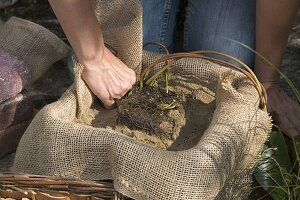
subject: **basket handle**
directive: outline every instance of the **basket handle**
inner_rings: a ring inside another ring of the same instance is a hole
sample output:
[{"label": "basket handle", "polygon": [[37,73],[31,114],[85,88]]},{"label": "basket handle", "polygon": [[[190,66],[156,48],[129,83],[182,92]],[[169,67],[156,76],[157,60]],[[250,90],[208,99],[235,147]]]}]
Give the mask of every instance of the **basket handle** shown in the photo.
[{"label": "basket handle", "polygon": [[[267,94],[265,89],[261,83],[260,83],[255,75],[251,69],[244,63],[238,59],[234,57],[227,54],[215,51],[208,50],[204,50],[202,51],[187,52],[181,53],[177,53],[166,55],[151,64],[142,71],[140,79],[140,85],[142,86],[145,78],[148,74],[150,69],[151,69],[155,66],[161,63],[166,63],[165,66],[169,63],[171,62],[173,64],[177,61],[184,58],[199,58],[207,60],[217,64],[221,64],[221,65],[235,69],[240,72],[244,74],[253,84],[259,94],[260,102],[259,106],[262,110],[267,112]],[[216,54],[230,59],[240,64],[243,68],[237,66],[228,62],[214,58],[206,56],[200,55],[198,54],[203,54],[205,53]],[[162,71],[161,69],[160,74]]]}]

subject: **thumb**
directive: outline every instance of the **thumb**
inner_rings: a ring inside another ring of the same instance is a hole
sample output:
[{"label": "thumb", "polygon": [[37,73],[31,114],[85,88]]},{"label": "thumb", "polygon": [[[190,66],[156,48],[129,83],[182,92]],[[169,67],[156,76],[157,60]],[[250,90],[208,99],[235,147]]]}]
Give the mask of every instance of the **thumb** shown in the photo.
[{"label": "thumb", "polygon": [[107,99],[105,100],[101,100],[103,104],[103,106],[107,109],[114,109],[116,106],[115,100],[111,99]]}]

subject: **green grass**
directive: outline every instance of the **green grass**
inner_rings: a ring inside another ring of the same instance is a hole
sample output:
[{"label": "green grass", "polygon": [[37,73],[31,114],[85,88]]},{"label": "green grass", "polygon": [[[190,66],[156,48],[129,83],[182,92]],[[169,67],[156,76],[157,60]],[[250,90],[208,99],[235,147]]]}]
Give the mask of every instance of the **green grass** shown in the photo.
[{"label": "green grass", "polygon": [[[298,141],[294,138],[291,139],[285,138],[283,134],[278,126],[274,125],[274,129],[271,133],[268,141],[265,145],[265,147],[260,158],[257,163],[255,170],[254,175],[257,181],[261,185],[258,187],[263,187],[267,193],[269,195],[275,200],[300,200],[300,141]],[[238,41],[226,37],[226,39],[240,45],[253,52],[257,56],[267,63],[267,65],[277,71],[277,72],[285,81],[291,89],[296,98],[299,105],[300,103],[300,94],[299,90],[292,81],[275,66],[268,60],[262,55],[253,49],[246,45]]]}]

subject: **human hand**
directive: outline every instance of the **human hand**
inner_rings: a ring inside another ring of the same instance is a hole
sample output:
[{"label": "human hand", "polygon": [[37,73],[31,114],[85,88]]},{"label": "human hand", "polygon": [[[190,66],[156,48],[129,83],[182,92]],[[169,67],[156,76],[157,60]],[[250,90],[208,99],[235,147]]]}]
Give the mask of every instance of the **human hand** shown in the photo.
[{"label": "human hand", "polygon": [[267,104],[268,110],[271,114],[275,123],[278,124],[282,131],[284,133],[289,137],[291,138],[293,136],[300,137],[300,107],[298,103],[292,99],[280,88],[278,83],[265,83],[267,84],[263,84],[267,92],[268,98],[268,100]]},{"label": "human hand", "polygon": [[120,99],[123,97],[136,81],[136,75],[134,71],[128,67],[119,59],[115,56],[105,47],[101,58],[97,61],[82,63],[84,66],[82,74],[83,79],[90,89],[103,103],[105,108],[110,109],[115,108],[115,99]]}]

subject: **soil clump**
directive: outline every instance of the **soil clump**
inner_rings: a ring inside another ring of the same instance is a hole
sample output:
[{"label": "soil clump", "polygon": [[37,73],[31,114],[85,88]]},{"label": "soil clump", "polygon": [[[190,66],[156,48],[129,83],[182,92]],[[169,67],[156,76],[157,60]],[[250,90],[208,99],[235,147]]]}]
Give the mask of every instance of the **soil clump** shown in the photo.
[{"label": "soil clump", "polygon": [[145,143],[159,148],[173,150],[181,150],[188,149],[195,146],[210,123],[215,107],[215,100],[214,93],[206,87],[201,85],[199,80],[194,75],[173,75],[172,79],[169,83],[169,92],[166,93],[163,80],[158,81],[153,88],[147,86],[142,89],[136,86],[133,90],[117,103],[117,108],[112,110],[106,110],[102,108],[99,102],[95,102],[92,106],[77,122],[96,127],[108,128],[114,130]]}]

